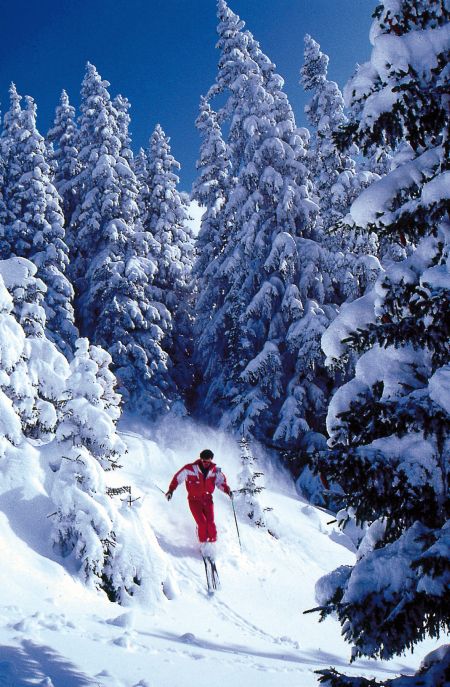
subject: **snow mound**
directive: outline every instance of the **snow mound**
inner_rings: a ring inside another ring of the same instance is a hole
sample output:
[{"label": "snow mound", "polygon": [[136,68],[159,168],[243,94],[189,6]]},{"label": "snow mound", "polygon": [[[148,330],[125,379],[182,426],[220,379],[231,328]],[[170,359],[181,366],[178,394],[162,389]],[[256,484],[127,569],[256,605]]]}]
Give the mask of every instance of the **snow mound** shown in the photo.
[{"label": "snow mound", "polygon": [[[110,486],[130,485],[132,501],[130,506],[126,494],[120,508],[125,522],[140,532],[155,560],[152,576],[146,583],[147,594],[130,599],[126,608],[110,602],[105,594],[84,585],[72,560],[59,557],[50,544],[52,505],[50,497],[54,476],[51,466],[57,463],[52,445],[33,447],[26,442],[8,452],[8,461],[0,464],[0,537],[5,555],[0,570],[0,684],[13,685],[44,684],[56,687],[77,687],[93,685],[104,687],[171,687],[176,684],[210,687],[212,674],[217,685],[237,681],[250,687],[316,686],[314,670],[346,662],[350,651],[341,638],[339,625],[331,619],[319,625],[316,614],[302,615],[302,611],[315,606],[315,581],[335,567],[350,565],[355,557],[347,547],[334,542],[335,525],[329,525],[330,514],[309,506],[297,496],[289,477],[263,457],[258,464],[267,486],[259,496],[263,507],[272,507],[278,523],[277,540],[242,516],[239,521],[243,552],[239,548],[230,500],[220,492],[215,493],[216,521],[220,532],[215,555],[223,589],[211,597],[207,594],[204,571],[194,525],[183,489],[178,489],[170,503],[162,496],[174,472],[206,447],[211,447],[231,486],[235,488],[241,464],[238,445],[223,434],[192,425],[187,419],[161,425],[156,432],[130,419],[122,424],[120,436],[129,448],[121,469],[106,473]],[[387,665],[367,662],[351,666],[355,674],[386,676]],[[389,664],[392,672],[406,671],[405,665]],[[422,655],[436,648],[429,641]]]}]

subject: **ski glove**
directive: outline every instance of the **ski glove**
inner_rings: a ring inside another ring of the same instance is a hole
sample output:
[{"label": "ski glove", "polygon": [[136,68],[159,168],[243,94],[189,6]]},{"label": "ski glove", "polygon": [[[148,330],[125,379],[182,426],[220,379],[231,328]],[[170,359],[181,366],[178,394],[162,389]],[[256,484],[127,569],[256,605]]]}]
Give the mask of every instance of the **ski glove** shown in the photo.
[{"label": "ski glove", "polygon": [[169,490],[165,495],[167,500],[170,501],[173,495],[173,492]]}]

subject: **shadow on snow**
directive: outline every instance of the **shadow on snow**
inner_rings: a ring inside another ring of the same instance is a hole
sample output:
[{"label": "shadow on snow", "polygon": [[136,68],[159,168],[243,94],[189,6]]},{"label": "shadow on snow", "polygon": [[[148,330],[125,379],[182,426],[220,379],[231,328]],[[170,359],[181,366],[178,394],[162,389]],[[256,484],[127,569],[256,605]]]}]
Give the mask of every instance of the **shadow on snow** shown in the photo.
[{"label": "shadow on snow", "polygon": [[36,686],[36,679],[43,680],[49,677],[55,687],[96,687],[100,684],[94,678],[90,678],[83,673],[72,663],[54,651],[50,647],[37,644],[29,640],[24,640],[20,647],[6,646],[0,646],[0,687],[27,687]]}]

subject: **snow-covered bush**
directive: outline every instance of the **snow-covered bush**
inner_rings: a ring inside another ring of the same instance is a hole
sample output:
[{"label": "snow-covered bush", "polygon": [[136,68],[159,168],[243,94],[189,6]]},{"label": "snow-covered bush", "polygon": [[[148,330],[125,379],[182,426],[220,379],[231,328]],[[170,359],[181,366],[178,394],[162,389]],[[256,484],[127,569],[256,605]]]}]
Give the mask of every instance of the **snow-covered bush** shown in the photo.
[{"label": "snow-covered bush", "polygon": [[61,457],[60,466],[54,465],[56,472],[51,496],[57,509],[53,521],[52,541],[63,557],[73,556],[85,581],[105,591],[111,600],[125,603],[136,594],[142,603],[153,603],[161,592],[167,573],[163,559],[151,528],[140,522],[135,513],[136,506],[130,509],[109,495],[106,481],[107,471],[116,468],[125,455],[126,447],[116,432],[116,423],[120,416],[119,395],[114,391],[115,379],[109,368],[112,358],[98,346],[89,346],[88,339],[78,339],[75,354],[70,366],[70,375],[67,382],[67,396],[62,409],[62,418],[56,437]]},{"label": "snow-covered bush", "polygon": [[20,325],[12,314],[13,306],[12,298],[5,287],[3,279],[0,273],[0,462],[4,457],[9,446],[20,443],[22,435],[19,400],[21,390],[27,387],[26,370],[22,358],[25,345],[25,335]]},{"label": "snow-covered bush", "polygon": [[46,321],[45,310],[42,304],[45,293],[45,284],[35,276],[37,269],[33,263],[23,258],[12,258],[0,262],[0,274],[12,298],[13,312],[21,326],[25,337],[23,347],[17,346],[21,356],[16,368],[12,374],[6,392],[10,397],[21,418],[23,430],[26,436],[46,441],[52,438],[58,422],[60,405],[64,396],[69,367],[66,359],[53,342],[46,337]]},{"label": "snow-covered bush", "polygon": [[66,451],[67,447],[86,447],[95,459],[99,462],[103,469],[113,469],[125,452],[125,445],[118,435],[115,426],[119,416],[117,396],[114,391],[115,377],[106,374],[112,358],[98,347],[89,347],[88,339],[79,339],[76,343],[76,348],[74,358],[70,365],[70,375],[67,381],[66,399],[63,404],[62,419],[57,432],[57,439],[61,444],[62,452]]},{"label": "snow-covered bush", "polygon": [[66,557],[72,554],[80,566],[84,580],[102,588],[106,582],[103,578],[104,570],[110,549],[115,546],[115,536],[113,530],[114,507],[110,498],[106,493],[105,475],[101,465],[84,445],[72,445],[63,438],[61,449],[61,463],[56,476],[51,496],[57,510],[53,518],[52,541],[62,556]]},{"label": "snow-covered bush", "polygon": [[123,605],[130,605],[132,599],[144,607],[151,607],[165,596],[171,598],[175,587],[168,568],[167,562],[150,524],[142,516],[140,509],[140,501],[133,502],[132,508],[128,506],[125,500],[115,512],[113,521],[114,531],[114,546],[109,547],[103,575],[104,588],[112,599]]},{"label": "snow-covered bush", "polygon": [[[115,546],[113,527],[115,510],[106,490],[104,470],[113,467],[124,453],[126,447],[116,433],[115,422],[108,412],[104,398],[104,387],[97,378],[99,370],[98,363],[91,358],[88,339],[79,339],[76,343],[75,356],[70,365],[70,375],[67,381],[67,397],[63,405],[61,422],[57,431],[57,441],[60,447],[61,463],[54,482],[52,498],[57,508],[52,537],[63,556],[73,553],[79,561],[86,580],[94,580],[98,586],[104,585],[103,575],[110,548]],[[98,347],[94,353],[98,360],[99,354]]]}]

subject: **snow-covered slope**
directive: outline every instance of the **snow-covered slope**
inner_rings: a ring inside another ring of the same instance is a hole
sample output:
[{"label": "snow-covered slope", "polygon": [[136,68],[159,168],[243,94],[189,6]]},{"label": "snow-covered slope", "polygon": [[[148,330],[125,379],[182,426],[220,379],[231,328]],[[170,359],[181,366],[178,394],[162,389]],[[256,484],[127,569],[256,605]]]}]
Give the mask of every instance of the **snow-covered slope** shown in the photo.
[{"label": "snow-covered slope", "polygon": [[112,486],[131,485],[132,498],[141,497],[129,507],[136,527],[142,526],[143,536],[155,537],[162,579],[154,579],[155,602],[146,608],[137,602],[128,609],[109,602],[104,595],[84,586],[73,564],[56,556],[50,545],[52,503],[49,496],[53,479],[51,447],[31,447],[27,443],[15,450],[7,465],[0,466],[0,540],[2,555],[0,570],[0,687],[39,685],[59,687],[105,686],[110,687],[205,687],[240,684],[250,687],[307,687],[317,684],[314,670],[331,665],[353,672],[386,677],[389,673],[412,672],[421,657],[436,646],[431,642],[418,648],[413,656],[387,665],[361,661],[348,668],[349,647],[341,639],[339,625],[330,619],[319,625],[316,614],[303,615],[301,611],[315,606],[314,585],[317,578],[339,565],[353,561],[349,542],[328,523],[331,516],[306,504],[295,492],[287,476],[263,464],[266,488],[260,499],[271,508],[271,527],[279,539],[239,519],[243,550],[239,546],[230,501],[220,492],[215,498],[220,543],[216,555],[223,589],[211,598],[206,593],[203,567],[196,542],[194,523],[188,509],[184,488],[179,488],[170,504],[162,497],[172,475],[182,464],[196,458],[201,448],[212,448],[233,489],[240,468],[238,447],[225,436],[185,423],[165,426],[151,436],[147,428],[128,422],[122,424],[122,437],[130,449],[122,470],[108,473]]}]

